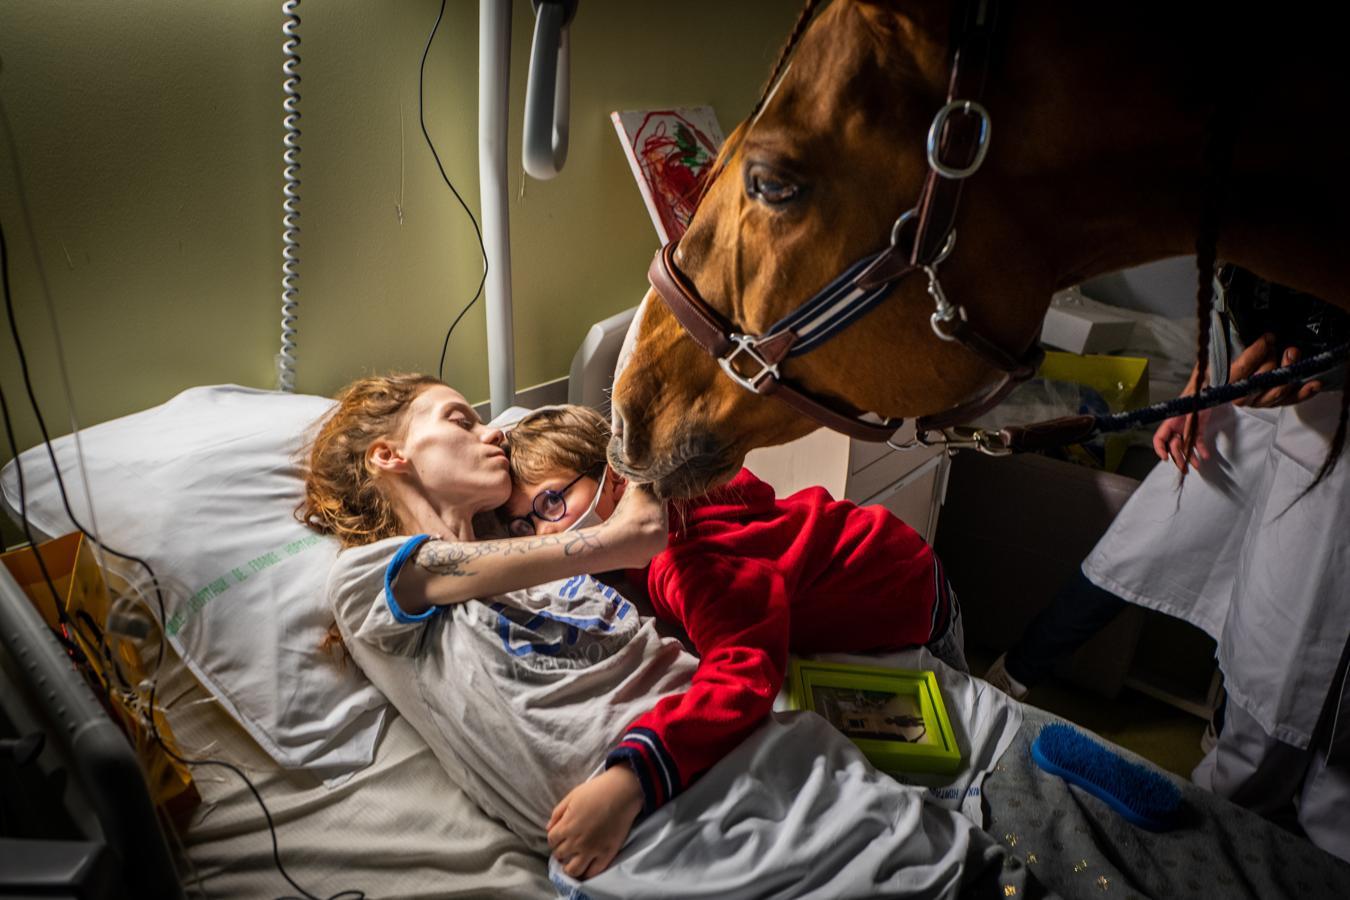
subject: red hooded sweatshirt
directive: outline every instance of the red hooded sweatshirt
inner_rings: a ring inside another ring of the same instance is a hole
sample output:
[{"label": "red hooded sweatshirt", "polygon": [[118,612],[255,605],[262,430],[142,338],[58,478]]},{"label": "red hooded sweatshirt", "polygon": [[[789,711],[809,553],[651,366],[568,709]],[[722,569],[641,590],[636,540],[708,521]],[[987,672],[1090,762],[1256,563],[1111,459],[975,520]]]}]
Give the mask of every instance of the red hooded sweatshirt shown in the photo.
[{"label": "red hooded sweatshirt", "polygon": [[662,805],[745,739],[768,713],[784,681],[788,653],[861,652],[923,645],[944,635],[954,613],[950,591],[937,556],[915,531],[882,507],[833,500],[823,488],[809,488],[782,499],[776,498],[772,488],[744,469],[728,484],[672,510],[669,547],[651,561],[646,580],[657,617],[682,625],[701,660],[688,691],[665,697],[632,724],[605,763],[629,762],[643,786],[645,814]]}]

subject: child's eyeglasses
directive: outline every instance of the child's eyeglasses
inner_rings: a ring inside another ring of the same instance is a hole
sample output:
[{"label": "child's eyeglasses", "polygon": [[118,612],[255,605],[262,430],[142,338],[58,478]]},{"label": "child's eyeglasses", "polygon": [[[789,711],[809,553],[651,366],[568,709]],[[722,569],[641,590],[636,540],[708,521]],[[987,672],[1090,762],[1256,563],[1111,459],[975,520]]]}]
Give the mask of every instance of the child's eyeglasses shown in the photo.
[{"label": "child's eyeglasses", "polygon": [[582,472],[559,490],[545,489],[536,494],[532,501],[532,509],[527,515],[512,518],[507,523],[507,532],[514,537],[522,537],[537,534],[534,518],[549,522],[556,522],[565,517],[567,510],[565,495],[582,479],[589,476],[591,472]]}]

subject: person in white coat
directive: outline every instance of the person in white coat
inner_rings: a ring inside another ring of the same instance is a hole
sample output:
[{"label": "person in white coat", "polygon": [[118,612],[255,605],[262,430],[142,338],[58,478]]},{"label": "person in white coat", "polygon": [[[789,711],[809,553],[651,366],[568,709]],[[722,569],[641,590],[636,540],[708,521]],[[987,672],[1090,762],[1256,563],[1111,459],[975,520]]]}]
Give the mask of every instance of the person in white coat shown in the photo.
[{"label": "person in white coat", "polygon": [[1318,726],[1333,694],[1338,709],[1345,688],[1341,662],[1350,628],[1350,535],[1345,518],[1350,492],[1350,465],[1338,465],[1315,489],[1303,495],[1321,465],[1339,413],[1340,392],[1327,392],[1303,403],[1278,409],[1226,409],[1213,414],[1205,429],[1210,444],[1178,491],[1175,472],[1161,466],[1143,483],[1082,567],[1095,585],[1138,604],[1177,616],[1201,628],[1216,639],[1227,699],[1218,740],[1193,773],[1195,783],[1273,818],[1294,816],[1313,842],[1350,861],[1350,759],[1328,768],[1326,748],[1332,725]]},{"label": "person in white coat", "polygon": [[[1069,603],[1058,603],[1031,625],[1028,636],[996,662],[987,678],[1015,695],[1113,616],[1122,599],[1187,620],[1215,638],[1227,696],[1217,740],[1191,776],[1199,785],[1274,819],[1297,824],[1315,844],[1350,862],[1350,708],[1345,672],[1350,616],[1350,461],[1342,460],[1310,491],[1341,417],[1343,393],[1309,381],[1250,398],[1244,407],[1219,407],[1203,415],[1202,437],[1189,457],[1184,451],[1187,416],[1167,420],[1153,436],[1158,456],[1176,466],[1159,465],[1140,486],[1081,567],[1092,588],[1078,584]],[[1277,354],[1277,338],[1266,334],[1231,361],[1234,379],[1298,358],[1296,349]],[[1228,351],[1236,334],[1217,329],[1211,371],[1230,373]]]}]

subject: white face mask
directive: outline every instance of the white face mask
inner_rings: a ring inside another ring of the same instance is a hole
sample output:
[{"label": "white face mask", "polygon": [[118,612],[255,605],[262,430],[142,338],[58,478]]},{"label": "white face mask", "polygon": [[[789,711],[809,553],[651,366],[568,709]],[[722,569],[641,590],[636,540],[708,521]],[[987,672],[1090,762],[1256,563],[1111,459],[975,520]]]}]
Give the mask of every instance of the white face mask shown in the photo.
[{"label": "white face mask", "polygon": [[597,509],[603,493],[608,467],[606,467],[599,478],[595,494],[587,510],[564,530],[568,532],[595,525],[602,524],[605,520],[598,514]]}]

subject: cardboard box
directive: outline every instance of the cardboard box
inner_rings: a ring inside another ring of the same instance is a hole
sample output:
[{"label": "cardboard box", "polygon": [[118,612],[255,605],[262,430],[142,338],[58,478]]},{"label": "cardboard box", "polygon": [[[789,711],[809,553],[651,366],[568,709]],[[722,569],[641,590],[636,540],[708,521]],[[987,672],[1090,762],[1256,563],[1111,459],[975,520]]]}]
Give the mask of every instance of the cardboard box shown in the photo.
[{"label": "cardboard box", "polygon": [[139,686],[152,676],[136,647],[115,638],[107,622],[114,602],[88,540],[79,531],[41,543],[35,552],[29,546],[0,554],[0,564],[7,568],[49,627],[68,644],[77,647],[85,660],[77,666],[88,681],[114,721],[126,734],[139,761],[153,801],[181,832],[202,800],[187,765],[170,755],[164,747],[181,754],[163,710],[158,704],[154,711],[158,740],[145,722],[142,698],[132,699],[132,691],[108,688],[120,684]]},{"label": "cardboard box", "polygon": [[1084,354],[1116,352],[1128,346],[1134,327],[1134,320],[1085,304],[1076,287],[1054,294],[1044,320],[1041,337],[1042,343],[1074,353]]}]

